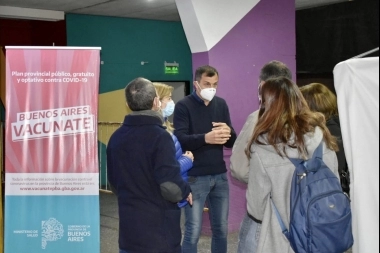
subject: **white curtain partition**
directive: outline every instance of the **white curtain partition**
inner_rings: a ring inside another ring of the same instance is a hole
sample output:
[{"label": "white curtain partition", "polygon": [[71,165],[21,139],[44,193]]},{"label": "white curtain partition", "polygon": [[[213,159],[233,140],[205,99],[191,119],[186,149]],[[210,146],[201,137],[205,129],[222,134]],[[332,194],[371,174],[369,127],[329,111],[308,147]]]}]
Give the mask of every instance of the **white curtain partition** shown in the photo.
[{"label": "white curtain partition", "polygon": [[345,151],[349,168],[351,175],[351,193],[353,220],[353,226],[354,240],[353,253],[372,253],[379,252],[379,57],[371,57],[373,58],[353,59],[339,63],[334,70],[334,80],[338,101],[338,107],[340,116],[342,133]]}]

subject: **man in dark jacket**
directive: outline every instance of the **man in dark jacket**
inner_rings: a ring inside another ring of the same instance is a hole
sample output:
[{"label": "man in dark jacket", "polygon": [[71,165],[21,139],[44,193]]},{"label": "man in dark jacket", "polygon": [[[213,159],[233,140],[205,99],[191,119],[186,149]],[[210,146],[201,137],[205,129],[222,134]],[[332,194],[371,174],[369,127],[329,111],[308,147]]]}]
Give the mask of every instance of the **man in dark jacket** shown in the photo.
[{"label": "man in dark jacket", "polygon": [[138,78],[129,83],[125,89],[126,102],[133,113],[126,116],[123,125],[111,136],[107,148],[107,173],[109,182],[118,199],[119,213],[119,243],[120,253],[181,253],[181,247],[180,210],[176,203],[185,199],[192,205],[192,198],[188,184],[181,178],[179,165],[175,157],[175,149],[173,141],[170,135],[163,126],[163,118],[158,112],[160,100],[153,85],[148,79]]}]

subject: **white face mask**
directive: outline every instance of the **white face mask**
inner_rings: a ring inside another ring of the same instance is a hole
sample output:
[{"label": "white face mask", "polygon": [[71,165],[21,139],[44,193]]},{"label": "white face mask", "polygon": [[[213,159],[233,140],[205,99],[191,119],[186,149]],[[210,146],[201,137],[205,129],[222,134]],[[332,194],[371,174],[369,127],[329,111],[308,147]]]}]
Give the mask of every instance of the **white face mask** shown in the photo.
[{"label": "white face mask", "polygon": [[169,101],[164,109],[162,109],[163,117],[168,117],[172,115],[174,111],[175,105],[174,101],[170,100],[172,101]]},{"label": "white face mask", "polygon": [[214,88],[206,88],[202,89],[199,84],[200,83],[196,82],[198,86],[200,89],[200,94],[204,100],[211,101],[215,95],[216,93],[216,89]]}]

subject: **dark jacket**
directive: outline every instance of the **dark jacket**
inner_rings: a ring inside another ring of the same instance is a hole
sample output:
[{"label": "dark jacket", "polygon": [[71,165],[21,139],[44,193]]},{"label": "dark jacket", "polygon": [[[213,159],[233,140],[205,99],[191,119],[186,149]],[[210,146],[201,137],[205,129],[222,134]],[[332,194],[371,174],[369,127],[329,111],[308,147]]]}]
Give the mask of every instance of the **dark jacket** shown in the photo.
[{"label": "dark jacket", "polygon": [[107,173],[109,182],[117,194],[119,209],[119,248],[130,253],[181,253],[181,247],[180,210],[176,203],[186,198],[190,192],[190,186],[181,178],[179,165],[175,156],[174,143],[170,135],[162,125],[162,121],[158,117],[143,115],[127,115],[123,124],[111,137],[107,147]]},{"label": "dark jacket", "polygon": [[340,124],[339,117],[338,115],[334,115],[327,120],[326,125],[332,135],[336,137],[338,142],[339,149],[336,153],[338,161],[338,172],[339,170],[340,179],[343,191],[349,194],[349,184],[350,182],[348,166],[346,160],[343,143]]}]

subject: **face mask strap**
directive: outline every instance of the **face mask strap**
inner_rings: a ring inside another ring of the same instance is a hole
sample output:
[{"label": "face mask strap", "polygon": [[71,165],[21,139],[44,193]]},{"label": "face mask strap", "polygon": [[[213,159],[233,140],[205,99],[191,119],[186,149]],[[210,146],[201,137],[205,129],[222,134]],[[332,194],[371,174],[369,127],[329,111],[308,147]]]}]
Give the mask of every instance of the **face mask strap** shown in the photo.
[{"label": "face mask strap", "polygon": [[199,92],[202,90],[203,90],[200,85],[198,81],[194,81],[196,82],[199,89],[200,89]]}]

